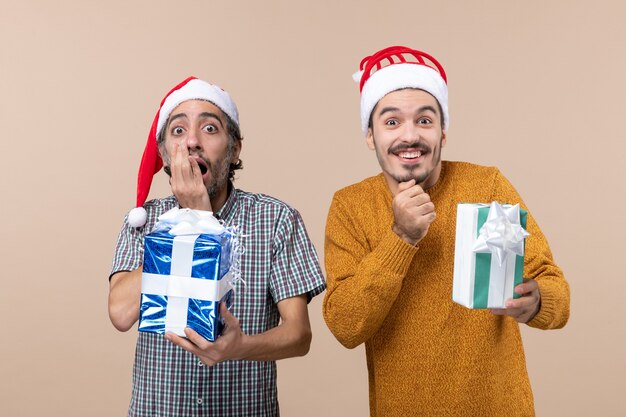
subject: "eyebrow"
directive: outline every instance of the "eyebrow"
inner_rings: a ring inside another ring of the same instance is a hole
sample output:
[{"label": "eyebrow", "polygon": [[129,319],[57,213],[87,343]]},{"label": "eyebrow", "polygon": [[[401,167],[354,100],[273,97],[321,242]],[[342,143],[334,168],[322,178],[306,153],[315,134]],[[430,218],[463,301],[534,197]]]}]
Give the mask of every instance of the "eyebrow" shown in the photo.
[{"label": "eyebrow", "polygon": [[[220,119],[219,115],[216,114],[211,112],[204,112],[200,113],[199,117],[204,118],[213,118],[217,120],[222,128],[223,128],[223,124],[221,119]],[[187,118],[187,115],[184,113],[177,113],[179,114],[172,115],[168,123],[168,126],[174,121],[180,118]]]},{"label": "eyebrow", "polygon": [[[438,112],[433,106],[427,105],[419,108],[416,113],[422,113],[426,111],[430,111],[438,116]],[[378,117],[380,117],[386,113],[400,111],[400,109],[396,107],[384,107],[386,108],[382,108],[380,112],[378,113]]]}]

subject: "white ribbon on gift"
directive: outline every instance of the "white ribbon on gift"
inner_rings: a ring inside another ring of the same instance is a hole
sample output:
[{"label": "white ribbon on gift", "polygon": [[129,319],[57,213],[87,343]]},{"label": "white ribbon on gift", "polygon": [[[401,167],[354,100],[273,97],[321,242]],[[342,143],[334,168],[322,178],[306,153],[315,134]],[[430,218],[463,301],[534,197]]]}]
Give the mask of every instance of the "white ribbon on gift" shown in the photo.
[{"label": "white ribbon on gift", "polygon": [[170,270],[170,275],[163,275],[146,273],[142,273],[142,293],[164,296],[168,297],[165,322],[165,331],[174,333],[180,336],[185,336],[184,329],[187,325],[187,319],[189,299],[219,302],[232,288],[238,272],[232,269],[219,280],[196,278],[191,277],[195,242],[200,234],[219,234],[228,231],[210,212],[197,210],[173,208],[160,216],[153,230],[154,232],[165,231],[175,236],[173,242]]},{"label": "white ribbon on gift", "polygon": [[491,253],[496,256],[499,266],[503,266],[506,261],[509,254],[524,256],[524,239],[530,234],[520,225],[520,208],[519,204],[512,206],[504,207],[495,201],[491,203],[487,219],[479,231],[479,234],[475,242],[473,249],[474,253]]}]

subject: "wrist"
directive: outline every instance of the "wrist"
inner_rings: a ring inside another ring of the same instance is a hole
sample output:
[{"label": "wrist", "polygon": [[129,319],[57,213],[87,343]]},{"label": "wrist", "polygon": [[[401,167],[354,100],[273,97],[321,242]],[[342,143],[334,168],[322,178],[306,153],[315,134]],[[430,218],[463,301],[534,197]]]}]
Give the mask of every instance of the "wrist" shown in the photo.
[{"label": "wrist", "polygon": [[241,332],[238,346],[234,355],[236,360],[246,360],[250,357],[250,353],[252,350],[253,341],[252,340],[253,337],[245,334]]},{"label": "wrist", "polygon": [[212,212],[212,208],[208,195],[198,198],[193,199],[181,198],[177,198],[180,208],[187,208],[195,210],[200,210]]},{"label": "wrist", "polygon": [[392,231],[401,239],[408,244],[414,246],[419,242],[419,240],[411,238],[410,236],[405,233],[394,223],[392,227]]}]

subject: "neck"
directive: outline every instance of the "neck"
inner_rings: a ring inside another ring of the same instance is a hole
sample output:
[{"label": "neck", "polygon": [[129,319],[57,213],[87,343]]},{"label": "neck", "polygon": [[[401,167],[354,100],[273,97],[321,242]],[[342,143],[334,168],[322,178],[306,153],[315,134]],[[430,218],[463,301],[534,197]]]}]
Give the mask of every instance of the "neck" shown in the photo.
[{"label": "neck", "polygon": [[221,188],[214,196],[210,197],[211,206],[213,213],[217,212],[223,207],[227,200],[232,188],[232,184],[228,181],[227,185]]}]

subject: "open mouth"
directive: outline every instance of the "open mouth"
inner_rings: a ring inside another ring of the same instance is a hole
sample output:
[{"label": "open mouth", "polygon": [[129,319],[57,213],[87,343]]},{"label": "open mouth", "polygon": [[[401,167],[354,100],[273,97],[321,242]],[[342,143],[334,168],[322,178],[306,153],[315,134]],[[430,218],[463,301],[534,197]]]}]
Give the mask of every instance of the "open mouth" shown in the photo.
[{"label": "open mouth", "polygon": [[403,159],[409,159],[407,160],[418,159],[423,154],[421,150],[409,150],[405,151],[402,151],[397,153],[396,155]]},{"label": "open mouth", "polygon": [[421,147],[413,147],[411,148],[406,148],[398,150],[393,150],[391,153],[399,158],[404,161],[410,162],[419,160],[424,155],[428,154],[428,150]]},{"label": "open mouth", "polygon": [[201,175],[205,175],[208,171],[208,167],[204,160],[200,159],[196,159],[196,163],[197,162],[201,172]]}]

